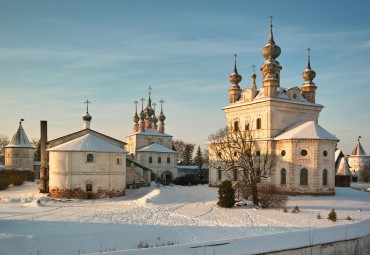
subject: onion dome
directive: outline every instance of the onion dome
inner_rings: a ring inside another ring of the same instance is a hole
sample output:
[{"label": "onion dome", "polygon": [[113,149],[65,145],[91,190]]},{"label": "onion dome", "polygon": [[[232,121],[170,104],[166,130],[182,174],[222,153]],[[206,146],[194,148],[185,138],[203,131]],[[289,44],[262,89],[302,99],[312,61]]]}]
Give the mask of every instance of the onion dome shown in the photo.
[{"label": "onion dome", "polygon": [[235,62],[234,69],[233,73],[229,76],[229,80],[232,84],[238,86],[239,88],[238,84],[242,81],[242,76],[238,74],[236,64],[236,56],[237,56],[235,53],[234,57],[235,55]]},{"label": "onion dome", "polygon": [[311,69],[310,62],[310,53],[311,49],[309,47],[308,49],[308,63],[307,68],[302,74],[302,76],[307,83],[308,80],[308,82],[313,84],[312,80],[316,77],[316,73],[315,71]]},{"label": "onion dome", "polygon": [[254,72],[251,76],[252,79],[256,79],[257,76]]},{"label": "onion dome", "polygon": [[266,74],[271,76],[272,74],[275,79],[276,79],[275,74],[278,70],[278,66],[276,62],[274,60],[271,55],[270,56],[267,61],[265,61],[263,65],[263,69]]},{"label": "onion dome", "polygon": [[146,115],[144,111],[141,111],[140,115],[140,119],[143,120],[146,118]]},{"label": "onion dome", "polygon": [[166,118],[164,114],[162,113],[164,112],[161,112],[158,117],[158,118],[160,122],[164,122]]},{"label": "onion dome", "polygon": [[262,54],[267,60],[270,56],[274,59],[276,59],[281,53],[281,48],[277,45],[276,44],[273,37],[272,26],[273,28],[272,22],[270,25],[270,35],[269,40],[265,47],[262,50]]},{"label": "onion dome", "polygon": [[83,115],[82,119],[85,121],[91,121],[92,120],[92,116],[88,113],[88,111]]},{"label": "onion dome", "polygon": [[135,115],[133,117],[133,121],[134,123],[138,123],[139,119],[139,117],[136,112]]},{"label": "onion dome", "polygon": [[153,117],[154,111],[150,105],[149,105],[144,109],[145,115],[146,113],[146,118],[151,119],[152,115]]}]

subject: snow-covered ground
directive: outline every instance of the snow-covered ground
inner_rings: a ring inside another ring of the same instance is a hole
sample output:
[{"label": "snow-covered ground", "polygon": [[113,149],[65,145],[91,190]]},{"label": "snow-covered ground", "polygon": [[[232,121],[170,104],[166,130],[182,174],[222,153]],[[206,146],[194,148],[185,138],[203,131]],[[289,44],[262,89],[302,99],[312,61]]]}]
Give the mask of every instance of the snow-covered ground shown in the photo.
[{"label": "snow-covered ground", "polygon": [[[290,197],[287,207],[290,211],[297,205],[301,209],[300,213],[285,213],[280,209],[255,209],[249,206],[224,209],[217,207],[217,189],[204,186],[183,187],[179,186],[142,188],[137,190],[127,190],[127,196],[113,199],[85,200],[52,200],[39,193],[36,183],[27,183],[20,187],[13,187],[0,192],[0,254],[37,254],[46,255],[96,253],[113,250],[135,249],[141,241],[144,245],[157,246],[172,244],[198,244],[203,242],[218,243],[222,240],[241,240],[247,237],[253,237],[249,240],[257,240],[259,236],[286,233],[280,236],[298,234],[308,230],[312,232],[316,229],[317,235],[330,236],[331,240],[344,239],[343,225],[364,235],[363,225],[370,226],[370,193],[347,188],[336,188],[336,197],[308,197],[304,196]],[[338,222],[332,222],[326,219],[332,208],[337,211]],[[129,254],[155,254],[146,249],[141,249],[138,253],[130,251]],[[319,212],[325,219],[316,219]],[[345,220],[349,215],[353,220]],[[366,184],[360,186],[366,189]],[[173,252],[165,254],[178,254]]]}]

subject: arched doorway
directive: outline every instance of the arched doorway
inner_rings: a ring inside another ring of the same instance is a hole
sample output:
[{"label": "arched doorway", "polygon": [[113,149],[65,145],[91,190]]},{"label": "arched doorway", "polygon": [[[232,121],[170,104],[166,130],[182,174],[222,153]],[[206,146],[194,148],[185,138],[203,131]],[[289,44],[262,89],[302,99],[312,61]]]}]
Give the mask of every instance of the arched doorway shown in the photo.
[{"label": "arched doorway", "polygon": [[161,180],[165,183],[168,184],[172,182],[173,180],[173,175],[171,171],[166,171],[162,172],[161,176]]}]

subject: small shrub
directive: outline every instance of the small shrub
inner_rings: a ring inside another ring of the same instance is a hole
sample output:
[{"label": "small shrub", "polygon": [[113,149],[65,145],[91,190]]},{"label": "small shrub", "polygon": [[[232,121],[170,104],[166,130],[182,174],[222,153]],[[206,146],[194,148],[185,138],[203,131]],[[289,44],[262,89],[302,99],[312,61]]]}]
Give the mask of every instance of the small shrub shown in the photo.
[{"label": "small shrub", "polygon": [[149,244],[147,242],[145,243],[142,241],[140,241],[137,247],[139,248],[137,249],[145,248],[149,248]]},{"label": "small shrub", "polygon": [[348,216],[347,215],[346,220],[352,220],[352,217]]},{"label": "small shrub", "polygon": [[285,207],[284,206],[283,212],[286,213],[288,212],[288,209]]},{"label": "small shrub", "polygon": [[328,218],[330,220],[334,222],[336,222],[337,218],[337,215],[334,209],[331,209],[333,210],[329,213]]},{"label": "small shrub", "polygon": [[295,213],[299,213],[300,211],[299,207],[298,206],[294,206],[296,207],[290,212]]},{"label": "small shrub", "polygon": [[177,177],[173,182],[174,184],[183,186],[196,185],[200,183],[198,177],[194,175],[189,175],[191,174],[179,177]]},{"label": "small shrub", "polygon": [[322,217],[320,213],[317,214],[317,219],[322,219]]},{"label": "small shrub", "polygon": [[258,193],[258,200],[261,206],[264,207],[278,207],[285,206],[288,200],[288,197],[284,194],[281,193],[275,186],[271,185],[264,185],[259,188]]},{"label": "small shrub", "polygon": [[26,181],[34,181],[35,179],[35,174],[31,171],[10,170],[9,170],[4,170],[0,171],[0,190],[4,190],[4,189],[8,188],[9,185],[19,186],[23,184],[25,180]]},{"label": "small shrub", "polygon": [[232,189],[232,185],[231,181],[225,180],[227,181],[223,181],[219,187],[218,193],[219,195],[219,200],[217,204],[221,207],[228,208],[230,208],[234,206],[235,202],[235,192],[233,188]]}]

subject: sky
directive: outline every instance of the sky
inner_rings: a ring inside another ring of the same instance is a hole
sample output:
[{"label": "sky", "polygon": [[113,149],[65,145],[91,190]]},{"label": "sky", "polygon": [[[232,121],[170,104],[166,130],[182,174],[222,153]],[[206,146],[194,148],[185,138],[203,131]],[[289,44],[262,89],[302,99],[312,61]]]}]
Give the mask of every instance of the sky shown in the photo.
[{"label": "sky", "polygon": [[166,117],[165,132],[185,141],[204,147],[209,135],[226,125],[226,118],[222,108],[228,105],[229,76],[232,72],[236,53],[239,74],[243,75],[243,81],[239,84],[243,90],[251,85],[252,64],[256,64],[257,88],[262,86],[260,66],[265,62],[260,51],[268,42],[270,20],[269,16],[273,15],[273,27],[275,43],[281,47],[282,52],[278,60],[283,68],[281,72],[281,87],[302,87],[304,81],[301,75],[307,65],[307,47],[311,48],[311,68],[316,71],[316,102],[325,106],[320,115],[319,124],[340,139],[338,147],[348,154],[352,151],[359,135],[365,151],[370,152],[370,1],[200,1],[105,1],[39,0],[27,1],[0,0],[0,135],[12,136],[18,127],[19,119],[25,118],[23,126],[29,138],[40,137],[40,120],[48,120],[48,140],[83,129],[82,117],[86,109],[84,101],[90,100],[89,112],[92,116],[92,129],[121,140],[132,133],[132,119],[135,109],[134,101],[148,97],[148,87],[152,86],[152,100],[159,105],[159,100],[164,99],[163,110]]}]

